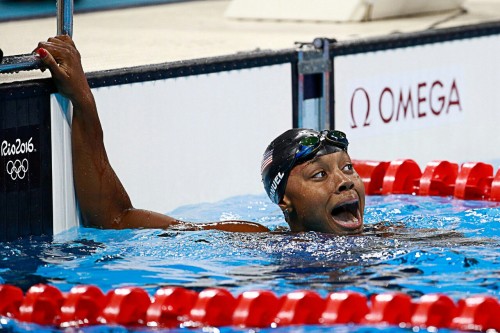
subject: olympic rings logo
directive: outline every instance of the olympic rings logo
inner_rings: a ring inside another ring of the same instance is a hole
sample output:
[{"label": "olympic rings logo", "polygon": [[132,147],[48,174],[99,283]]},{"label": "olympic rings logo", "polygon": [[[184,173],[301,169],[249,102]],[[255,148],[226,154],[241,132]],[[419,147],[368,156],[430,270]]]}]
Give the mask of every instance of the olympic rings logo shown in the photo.
[{"label": "olympic rings logo", "polygon": [[10,175],[12,180],[20,179],[24,179],[27,173],[29,168],[29,164],[27,159],[25,157],[22,161],[18,159],[17,159],[13,162],[12,160],[8,161],[6,165],[6,170],[9,175]]}]

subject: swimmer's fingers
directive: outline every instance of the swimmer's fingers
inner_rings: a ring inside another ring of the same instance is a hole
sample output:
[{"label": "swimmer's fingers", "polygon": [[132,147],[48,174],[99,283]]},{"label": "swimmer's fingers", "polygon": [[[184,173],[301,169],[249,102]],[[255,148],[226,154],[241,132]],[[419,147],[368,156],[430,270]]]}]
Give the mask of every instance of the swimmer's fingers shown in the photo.
[{"label": "swimmer's fingers", "polygon": [[55,43],[68,44],[75,48],[76,48],[76,46],[74,42],[70,36],[68,35],[57,35],[59,36],[52,37],[47,40]]},{"label": "swimmer's fingers", "polygon": [[56,79],[62,75],[62,71],[56,61],[52,55],[47,49],[42,47],[37,47],[36,52],[43,63],[50,71],[53,77]]},{"label": "swimmer's fingers", "polygon": [[55,46],[59,46],[63,48],[73,48],[77,49],[74,43],[70,37],[65,35],[58,35],[60,36],[51,37],[46,40],[48,41],[42,41],[38,43],[37,48],[34,49],[33,52],[36,52],[37,49],[41,47],[45,47],[49,45]]},{"label": "swimmer's fingers", "polygon": [[38,44],[38,48],[43,48],[50,52],[59,64],[60,63],[64,62],[75,61],[80,62],[80,55],[74,44],[64,43],[59,40],[54,38],[50,38],[47,42],[41,42]]},{"label": "swimmer's fingers", "polygon": [[40,42],[36,51],[44,64],[50,71],[60,93],[70,98],[78,96],[82,90],[88,87],[87,81],[81,65],[81,58],[78,51],[69,37],[60,36],[51,38],[46,42]]}]

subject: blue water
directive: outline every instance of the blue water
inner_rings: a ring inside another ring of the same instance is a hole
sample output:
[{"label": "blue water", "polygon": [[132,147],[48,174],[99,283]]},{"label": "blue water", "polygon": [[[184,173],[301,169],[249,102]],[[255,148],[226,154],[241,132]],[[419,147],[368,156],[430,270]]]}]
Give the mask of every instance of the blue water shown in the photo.
[{"label": "blue water", "polygon": [[[314,232],[295,234],[279,231],[271,233],[245,234],[216,231],[134,230],[99,230],[87,228],[76,228],[56,237],[35,237],[3,244],[0,250],[0,283],[9,283],[19,286],[25,290],[35,283],[49,283],[66,292],[76,284],[96,284],[104,291],[124,286],[141,286],[152,295],[159,286],[177,285],[200,290],[213,286],[226,288],[236,296],[246,290],[264,289],[271,290],[279,295],[300,289],[312,289],[324,296],[333,291],[352,290],[366,294],[401,291],[415,297],[434,292],[445,293],[456,300],[477,294],[488,294],[499,298],[500,276],[500,252],[499,248],[500,204],[483,201],[464,201],[448,198],[405,196],[367,197],[365,221],[368,230],[365,235],[345,237],[320,234]],[[263,195],[235,197],[216,203],[185,206],[168,213],[177,218],[192,221],[239,219],[259,222],[277,231],[286,226],[279,209]],[[339,327],[340,330],[363,332],[365,328]],[[307,327],[308,331],[327,331],[323,329]],[[305,328],[295,328],[298,333]]]}]

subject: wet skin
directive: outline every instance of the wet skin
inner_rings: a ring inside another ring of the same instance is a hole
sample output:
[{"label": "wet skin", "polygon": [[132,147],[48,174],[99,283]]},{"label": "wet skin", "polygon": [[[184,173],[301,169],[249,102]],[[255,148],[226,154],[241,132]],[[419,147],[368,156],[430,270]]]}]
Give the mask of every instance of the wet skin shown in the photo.
[{"label": "wet skin", "polygon": [[96,103],[82,67],[80,54],[70,36],[56,36],[38,44],[36,51],[45,66],[42,70],[48,67],[59,92],[70,100],[73,106],[73,113],[71,137],[72,143],[73,173],[76,193],[84,225],[92,227],[121,229],[126,228],[163,228],[176,227],[183,230],[217,229],[226,231],[243,232],[258,232],[269,231],[268,228],[257,223],[244,221],[224,221],[212,223],[192,223],[181,221],[166,215],[133,207],[132,203],[126,191],[109,162],[103,140],[103,133],[98,115]]},{"label": "wet skin", "polygon": [[314,231],[344,235],[361,233],[363,228],[363,216],[365,200],[364,186],[361,179],[354,169],[349,156],[346,152],[341,151],[321,156],[317,156],[311,160],[296,166],[292,170],[288,179],[285,195],[280,205],[281,209],[288,209],[288,222],[292,231],[296,232],[305,231]]},{"label": "wet skin", "polygon": [[[98,115],[96,103],[82,67],[80,54],[70,36],[56,36],[38,44],[37,52],[46,68],[50,70],[53,79],[60,93],[70,99],[73,105],[72,133],[73,171],[76,192],[84,225],[102,228],[165,228],[174,227],[184,230],[214,229],[239,232],[258,232],[269,231],[268,228],[257,223],[244,221],[226,221],[211,223],[196,224],[177,220],[166,215],[133,207],[129,196],[109,162],[103,140],[103,133]],[[353,169],[348,154],[342,151],[322,156],[294,167],[290,174],[284,199],[280,206],[289,211],[288,222],[292,231],[315,231],[339,234],[356,234],[362,231],[364,202],[364,188],[360,178]]]}]

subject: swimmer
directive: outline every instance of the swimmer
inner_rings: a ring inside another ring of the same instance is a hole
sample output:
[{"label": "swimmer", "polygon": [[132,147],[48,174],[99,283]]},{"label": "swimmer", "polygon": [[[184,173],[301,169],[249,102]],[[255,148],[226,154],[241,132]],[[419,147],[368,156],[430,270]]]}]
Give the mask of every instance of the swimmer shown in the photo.
[{"label": "swimmer", "polygon": [[305,129],[291,129],[278,136],[267,148],[264,154],[261,169],[262,178],[265,189],[271,201],[279,205],[292,232],[313,231],[343,235],[360,233],[363,229],[363,221],[365,198],[364,186],[361,179],[354,169],[347,151],[348,141],[344,133],[336,130],[325,130],[321,132]]},{"label": "swimmer", "polygon": [[[347,151],[348,141],[341,131],[327,131],[319,132],[301,129],[292,129],[282,134],[271,143],[265,152],[261,171],[265,189],[272,201],[280,206],[292,232],[313,231],[337,234],[357,234],[363,230],[364,187],[360,178],[354,170]],[[187,230],[214,229],[241,232],[262,232],[270,230],[257,223],[241,221],[229,221],[206,223],[191,223],[178,220],[160,213],[134,208],[126,191],[109,162],[103,142],[103,134],[95,101],[83,70],[80,55],[72,39],[66,35],[54,37],[39,43],[36,52],[51,74],[58,91],[73,103],[72,135],[73,169],[76,194],[85,226],[120,229],[129,228],[175,228]]]}]

